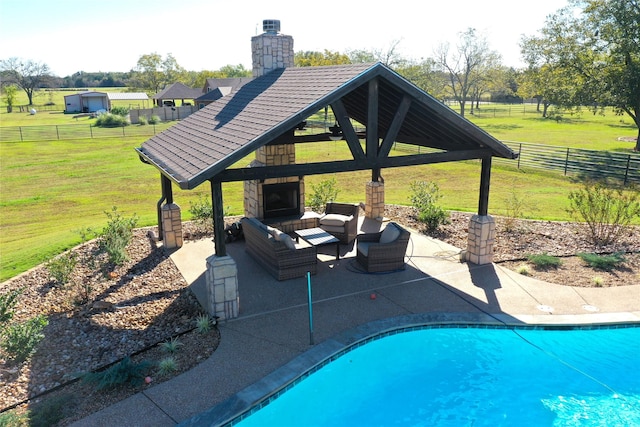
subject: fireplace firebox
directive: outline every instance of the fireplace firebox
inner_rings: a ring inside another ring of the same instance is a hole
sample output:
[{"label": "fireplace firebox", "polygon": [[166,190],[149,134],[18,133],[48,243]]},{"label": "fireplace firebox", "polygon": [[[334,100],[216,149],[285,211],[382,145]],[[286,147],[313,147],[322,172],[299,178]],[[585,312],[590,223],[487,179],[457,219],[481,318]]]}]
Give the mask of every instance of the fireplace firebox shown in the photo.
[{"label": "fireplace firebox", "polygon": [[299,182],[291,182],[287,183],[265,184],[262,189],[263,195],[264,218],[272,218],[298,215],[300,212],[300,187]]}]

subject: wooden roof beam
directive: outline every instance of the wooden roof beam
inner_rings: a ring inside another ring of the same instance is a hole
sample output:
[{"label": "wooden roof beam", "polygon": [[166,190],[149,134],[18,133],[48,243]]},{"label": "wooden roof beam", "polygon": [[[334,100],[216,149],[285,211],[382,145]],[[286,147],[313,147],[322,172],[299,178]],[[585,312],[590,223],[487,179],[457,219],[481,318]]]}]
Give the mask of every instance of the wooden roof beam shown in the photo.
[{"label": "wooden roof beam", "polygon": [[388,157],[389,154],[410,107],[412,101],[410,97],[406,95],[404,95],[397,110],[387,133],[380,147],[378,155],[380,157]]},{"label": "wooden roof beam", "polygon": [[338,100],[330,105],[339,125],[342,129],[343,135],[347,143],[352,155],[355,160],[362,160],[366,157],[359,140],[359,138],[353,127],[345,107],[341,100]]},{"label": "wooden roof beam", "polygon": [[372,160],[347,160],[286,165],[228,169],[218,174],[214,179],[221,182],[227,182],[286,177],[293,176],[302,176],[374,169],[379,170],[383,168],[408,166],[474,159],[481,159],[491,155],[491,149],[479,149],[398,156],[379,158]]}]

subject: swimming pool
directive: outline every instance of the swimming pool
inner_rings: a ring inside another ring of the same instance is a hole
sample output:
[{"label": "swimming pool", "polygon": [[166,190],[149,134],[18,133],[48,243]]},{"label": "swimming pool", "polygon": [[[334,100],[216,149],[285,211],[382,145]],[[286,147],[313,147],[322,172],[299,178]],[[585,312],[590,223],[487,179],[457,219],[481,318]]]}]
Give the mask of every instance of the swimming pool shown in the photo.
[{"label": "swimming pool", "polygon": [[434,426],[543,426],[640,425],[640,327],[558,330],[456,327],[414,329],[377,337],[348,351],[298,382],[264,406],[234,424],[242,427],[259,426]]}]

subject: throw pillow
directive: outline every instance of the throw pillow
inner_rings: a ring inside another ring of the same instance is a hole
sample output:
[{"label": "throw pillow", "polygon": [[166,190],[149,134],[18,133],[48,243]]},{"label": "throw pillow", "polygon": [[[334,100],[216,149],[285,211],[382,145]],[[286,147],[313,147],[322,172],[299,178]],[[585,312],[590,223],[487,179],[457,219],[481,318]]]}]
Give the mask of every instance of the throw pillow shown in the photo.
[{"label": "throw pillow", "polygon": [[284,243],[286,247],[292,250],[296,250],[295,243],[289,234],[283,233],[280,235],[280,241]]},{"label": "throw pillow", "polygon": [[400,235],[400,231],[395,225],[389,224],[388,224],[383,231],[380,238],[379,243],[390,243],[396,240]]}]

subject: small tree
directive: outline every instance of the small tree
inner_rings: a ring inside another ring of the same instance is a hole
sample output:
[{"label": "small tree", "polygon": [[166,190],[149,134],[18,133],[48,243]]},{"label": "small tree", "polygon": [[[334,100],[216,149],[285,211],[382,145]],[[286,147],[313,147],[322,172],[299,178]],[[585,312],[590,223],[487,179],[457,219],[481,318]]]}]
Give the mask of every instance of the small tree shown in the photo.
[{"label": "small tree", "polygon": [[640,193],[633,188],[625,192],[620,189],[607,188],[604,184],[587,182],[583,189],[570,192],[569,196],[570,208],[566,211],[575,218],[586,222],[588,228],[587,239],[596,246],[605,246],[617,242],[623,232],[632,222],[640,216]]},{"label": "small tree", "polygon": [[15,103],[17,96],[17,87],[14,85],[7,85],[9,86],[5,86],[4,90],[5,94],[5,100],[7,104],[7,112],[10,113],[12,112],[14,103]]},{"label": "small tree", "polygon": [[418,211],[418,220],[426,225],[428,231],[435,231],[441,225],[447,224],[449,221],[447,212],[436,203],[441,197],[438,186],[435,182],[419,181],[415,181],[410,183],[411,195],[411,202]]},{"label": "small tree", "polygon": [[335,178],[322,181],[316,185],[311,185],[313,191],[309,199],[308,203],[311,209],[316,212],[324,212],[325,207],[328,202],[336,201],[339,192]]},{"label": "small tree", "polygon": [[108,218],[108,224],[103,230],[100,237],[100,246],[108,255],[110,261],[119,266],[128,259],[126,249],[133,237],[133,232],[138,220],[136,214],[130,218],[124,218],[118,211],[114,205],[111,212],[105,212]]}]

